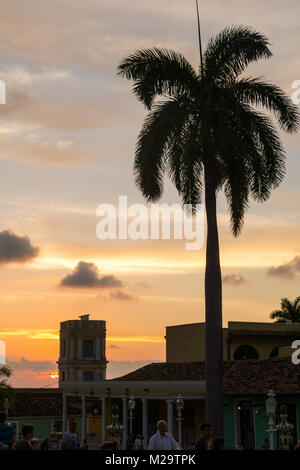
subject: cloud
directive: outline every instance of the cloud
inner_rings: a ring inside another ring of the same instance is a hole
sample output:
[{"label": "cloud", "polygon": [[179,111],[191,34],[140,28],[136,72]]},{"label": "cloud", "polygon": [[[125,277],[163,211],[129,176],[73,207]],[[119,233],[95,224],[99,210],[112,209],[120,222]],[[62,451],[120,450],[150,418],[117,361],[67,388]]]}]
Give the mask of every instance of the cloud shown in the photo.
[{"label": "cloud", "polygon": [[120,349],[120,346],[113,344],[108,344],[107,347],[109,349]]},{"label": "cloud", "polygon": [[51,329],[2,329],[4,330],[0,330],[0,337],[24,337],[29,339],[40,340],[58,340],[59,338],[59,333],[57,330]]},{"label": "cloud", "polygon": [[68,71],[60,69],[53,67],[45,66],[39,67],[34,70],[31,70],[27,67],[22,64],[13,64],[15,65],[5,66],[0,70],[1,79],[5,81],[10,87],[15,86],[27,86],[39,82],[43,82],[54,81],[71,78],[71,73]]},{"label": "cloud", "polygon": [[62,102],[48,101],[37,99],[26,91],[10,88],[7,92],[7,103],[5,107],[1,109],[1,118],[8,120],[26,123],[33,123],[40,126],[44,126],[58,130],[82,130],[97,129],[105,121],[99,110],[102,103],[99,99],[95,104],[95,97],[93,102],[85,102],[79,101],[72,96],[72,100],[67,102]]},{"label": "cloud", "polygon": [[[61,140],[55,141],[51,141],[42,138],[36,134],[30,134],[27,136],[21,137],[16,140],[8,140],[2,139],[0,142],[0,148],[1,158],[24,161],[29,162],[38,166],[71,166],[80,165],[82,162],[82,155],[84,154],[87,159],[93,159],[94,151],[88,146],[74,146],[71,141],[65,141]],[[0,127],[0,133],[4,129]],[[8,132],[11,132],[8,127]]]},{"label": "cloud", "polygon": [[225,285],[236,286],[243,284],[247,281],[245,279],[242,275],[238,274],[230,274],[232,275],[227,275],[223,277],[223,282]]},{"label": "cloud", "polygon": [[296,277],[296,275],[300,273],[300,256],[296,256],[290,261],[282,264],[276,267],[270,267],[267,272],[268,275],[272,277],[277,277],[285,279],[292,279]]},{"label": "cloud", "polygon": [[123,291],[117,290],[119,291],[113,292],[110,295],[110,299],[125,301],[130,301],[137,300],[137,297],[134,296]]},{"label": "cloud", "polygon": [[112,275],[101,276],[97,267],[94,263],[89,263],[84,261],[80,261],[72,273],[63,278],[60,283],[61,286],[78,287],[85,287],[92,288],[96,287],[101,288],[111,288],[122,287],[122,282],[116,278]]},{"label": "cloud", "polygon": [[22,357],[18,360],[13,360],[8,358],[7,361],[7,365],[12,368],[13,372],[18,371],[29,371],[27,370],[36,371],[41,371],[56,370],[58,365],[54,362],[48,361],[31,361],[23,357]]},{"label": "cloud", "polygon": [[16,235],[8,230],[0,232],[0,264],[17,263],[24,263],[30,261],[34,258],[38,256],[39,248],[32,245],[30,240],[28,236],[21,237]]},{"label": "cloud", "polygon": [[104,301],[110,300],[129,301],[134,301],[138,300],[138,297],[132,295],[126,292],[120,290],[116,290],[118,291],[112,292],[108,295],[98,295],[97,298]]}]

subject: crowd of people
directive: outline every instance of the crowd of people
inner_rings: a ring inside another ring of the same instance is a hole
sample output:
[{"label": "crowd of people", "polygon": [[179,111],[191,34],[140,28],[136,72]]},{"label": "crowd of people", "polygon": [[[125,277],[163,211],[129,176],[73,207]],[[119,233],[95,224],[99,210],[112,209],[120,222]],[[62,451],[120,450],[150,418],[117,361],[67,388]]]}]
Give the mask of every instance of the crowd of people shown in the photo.
[{"label": "crowd of people", "polygon": [[[21,431],[21,438],[17,440],[15,430],[11,425],[7,423],[7,416],[3,410],[0,414],[0,450],[49,450],[49,436],[39,446],[39,440],[34,438],[34,427],[29,424],[23,424]],[[188,450],[192,450],[197,452],[206,451],[222,451],[226,450],[226,443],[223,437],[213,436],[212,427],[209,423],[203,423],[200,427],[200,433],[198,441],[191,443]],[[157,424],[157,432],[151,436],[147,449],[153,451],[168,451],[181,449],[180,445],[168,431],[167,423],[163,420],[159,420]],[[75,419],[71,418],[68,423],[68,431],[63,433],[59,448],[62,450],[88,450],[88,445],[86,441],[82,444],[76,431],[77,423]],[[144,450],[145,448],[143,435],[137,434],[135,438],[134,433],[130,433],[126,442],[126,450]],[[119,442],[115,440],[103,442],[100,448],[103,450],[110,450],[115,451],[119,450]],[[267,437],[260,449],[263,450],[269,450],[271,446]],[[235,450],[243,450],[243,443],[238,443]],[[300,451],[300,440],[294,449]]]}]

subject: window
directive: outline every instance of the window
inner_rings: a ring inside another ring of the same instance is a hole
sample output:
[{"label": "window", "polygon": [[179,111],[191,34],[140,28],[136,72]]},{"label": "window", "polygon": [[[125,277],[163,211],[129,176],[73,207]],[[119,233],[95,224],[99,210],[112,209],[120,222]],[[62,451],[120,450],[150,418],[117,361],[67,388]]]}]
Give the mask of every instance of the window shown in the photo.
[{"label": "window", "polygon": [[65,381],[65,370],[63,370],[62,373],[62,381]]},{"label": "window", "polygon": [[255,348],[249,345],[240,345],[235,351],[233,356],[234,360],[240,360],[255,359],[259,359],[259,356]]},{"label": "window", "polygon": [[86,382],[90,382],[94,381],[94,375],[93,371],[85,371],[84,374],[84,381]]},{"label": "window", "polygon": [[93,340],[84,340],[83,345],[83,357],[88,357],[90,358],[94,356],[94,344]]},{"label": "window", "polygon": [[275,357],[277,357],[279,354],[279,348],[278,346],[274,348],[273,348],[270,354],[270,358]]}]

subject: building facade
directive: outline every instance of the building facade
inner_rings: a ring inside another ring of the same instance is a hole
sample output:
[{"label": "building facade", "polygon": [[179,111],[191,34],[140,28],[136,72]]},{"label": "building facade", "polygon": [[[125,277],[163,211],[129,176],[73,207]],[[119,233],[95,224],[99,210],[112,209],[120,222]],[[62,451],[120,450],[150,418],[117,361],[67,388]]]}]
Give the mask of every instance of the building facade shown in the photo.
[{"label": "building facade", "polygon": [[[293,341],[300,338],[300,324],[267,323],[247,322],[228,322],[228,327],[223,329],[223,360],[266,359],[279,356],[279,349],[283,347],[290,347]],[[171,326],[166,327],[166,362],[180,362],[205,361],[205,323],[190,324]]]},{"label": "building facade", "polygon": [[106,368],[107,364],[105,347],[106,337],[106,322],[101,320],[90,320],[88,315],[82,315],[79,320],[71,320],[60,323],[60,351],[58,364],[59,374],[59,387],[63,388],[65,383],[69,384],[90,382],[96,384],[106,379]]},{"label": "building facade", "polygon": [[[106,380],[105,375],[107,361],[105,355],[105,321],[91,320],[87,315],[79,319],[61,323],[59,369],[59,385],[62,396],[62,431],[66,430],[69,416],[80,416],[80,431],[82,443],[86,439],[95,446],[109,438],[108,427],[111,423],[113,405],[117,405],[119,422],[123,427],[120,445],[125,449],[128,434],[132,431],[143,435],[146,448],[150,436],[155,432],[156,422],[160,419],[167,420],[169,429],[185,448],[198,439],[200,423],[205,420],[204,325],[200,324],[167,327],[166,338],[167,362],[150,364],[127,375],[111,380]],[[259,448],[267,436],[268,420],[265,409],[267,394],[270,389],[275,391],[279,405],[286,404],[289,414],[288,419],[294,426],[294,442],[300,437],[300,369],[291,362],[289,347],[294,340],[300,338],[300,325],[283,325],[267,323],[229,322],[228,328],[224,329],[224,435],[229,449],[234,449],[239,442],[246,448]],[[179,418],[176,404],[179,394],[184,398],[182,433],[179,437]],[[129,410],[133,399],[135,407]]]}]

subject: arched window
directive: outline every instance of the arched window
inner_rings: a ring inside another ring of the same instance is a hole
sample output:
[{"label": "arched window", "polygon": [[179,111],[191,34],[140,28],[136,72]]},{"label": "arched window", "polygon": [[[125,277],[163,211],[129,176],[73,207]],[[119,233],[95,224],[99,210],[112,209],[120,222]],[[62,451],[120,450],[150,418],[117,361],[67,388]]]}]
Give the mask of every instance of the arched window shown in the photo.
[{"label": "arched window", "polygon": [[259,359],[259,356],[255,348],[249,345],[240,345],[235,351],[233,356],[234,360],[240,360],[255,359]]},{"label": "arched window", "polygon": [[93,371],[85,371],[84,374],[84,381],[86,382],[90,382],[94,381],[94,375]]},{"label": "arched window", "polygon": [[271,358],[273,357],[277,357],[279,354],[279,346],[278,346],[274,348],[273,348],[271,352],[269,357]]}]

